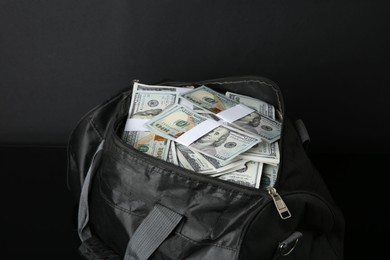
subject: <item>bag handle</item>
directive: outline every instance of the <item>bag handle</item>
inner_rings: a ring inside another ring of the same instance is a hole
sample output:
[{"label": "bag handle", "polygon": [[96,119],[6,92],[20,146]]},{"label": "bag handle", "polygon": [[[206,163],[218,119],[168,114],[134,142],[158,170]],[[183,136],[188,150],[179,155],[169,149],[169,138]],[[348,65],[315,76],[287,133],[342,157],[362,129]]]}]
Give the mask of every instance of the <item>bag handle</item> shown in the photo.
[{"label": "bag handle", "polygon": [[[135,232],[128,243],[124,259],[127,260],[147,260],[175,228],[183,217],[182,215],[162,205],[156,204],[150,213],[146,217]],[[98,166],[101,160],[104,143],[104,139],[99,145],[95,153],[94,154],[83,184],[79,202],[78,215],[78,233],[84,247],[88,249],[87,245],[91,243],[90,241],[95,241],[89,226],[89,193],[91,186],[92,180],[96,172]],[[91,250],[83,250],[87,252]]]},{"label": "bag handle", "polygon": [[136,230],[128,243],[125,255],[124,260],[147,260],[154,252],[165,240],[168,236],[175,228],[183,217],[182,215],[164,206],[156,204],[153,209],[146,217]]}]

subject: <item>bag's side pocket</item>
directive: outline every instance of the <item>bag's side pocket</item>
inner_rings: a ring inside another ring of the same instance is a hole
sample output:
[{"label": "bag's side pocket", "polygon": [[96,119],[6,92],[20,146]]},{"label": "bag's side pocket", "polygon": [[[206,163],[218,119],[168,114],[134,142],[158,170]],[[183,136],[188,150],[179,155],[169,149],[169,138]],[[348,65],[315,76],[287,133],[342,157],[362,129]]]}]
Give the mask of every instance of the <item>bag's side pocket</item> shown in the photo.
[{"label": "bag's side pocket", "polygon": [[[277,213],[271,201],[260,211],[247,230],[245,240],[240,252],[240,259],[249,259],[254,255],[260,255],[267,259],[294,259],[339,260],[343,257],[338,254],[339,250],[330,242],[341,233],[340,225],[337,221],[337,211],[327,202],[321,197],[313,193],[302,191],[296,191],[283,194],[283,199],[289,207],[291,214],[290,218],[284,220],[278,217]],[[266,236],[262,236],[257,234],[269,234]]]}]

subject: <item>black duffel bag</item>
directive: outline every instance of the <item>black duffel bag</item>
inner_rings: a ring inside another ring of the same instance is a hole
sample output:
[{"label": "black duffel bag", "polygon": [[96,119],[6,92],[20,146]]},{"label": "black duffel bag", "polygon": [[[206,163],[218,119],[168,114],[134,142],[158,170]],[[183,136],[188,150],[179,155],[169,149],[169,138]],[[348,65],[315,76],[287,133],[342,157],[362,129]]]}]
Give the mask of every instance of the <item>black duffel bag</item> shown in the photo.
[{"label": "black duffel bag", "polygon": [[320,174],[307,155],[305,145],[308,136],[301,121],[293,122],[286,116],[281,90],[272,80],[256,76],[243,76],[196,82],[177,83],[173,82],[163,83],[170,86],[205,85],[220,92],[231,91],[263,100],[274,106],[279,111],[282,128],[280,141],[280,161],[277,180],[273,186],[266,189],[253,188],[199,174],[143,153],[126,144],[121,138],[128,112],[133,89],[127,89],[88,112],[79,122],[71,134],[68,145],[68,186],[78,205],[78,232],[81,240],[80,253],[87,259],[223,259],[260,259],[264,260],[281,259],[301,259],[322,260],[343,259],[344,227],[344,216],[333,200]]}]

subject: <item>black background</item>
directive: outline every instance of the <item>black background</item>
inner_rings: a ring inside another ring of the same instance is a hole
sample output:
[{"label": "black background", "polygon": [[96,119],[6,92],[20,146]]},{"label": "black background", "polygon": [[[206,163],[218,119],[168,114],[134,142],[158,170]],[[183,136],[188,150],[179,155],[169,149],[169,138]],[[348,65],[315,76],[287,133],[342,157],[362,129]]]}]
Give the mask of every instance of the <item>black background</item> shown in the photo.
[{"label": "black background", "polygon": [[50,0],[25,1],[0,0],[0,115],[1,173],[3,178],[2,201],[2,223],[6,228],[6,236],[2,236],[2,246],[9,251],[32,256],[53,255],[73,260],[78,243],[72,224],[72,200],[66,188],[66,143],[71,131],[84,113],[130,85],[134,78],[148,84],[165,80],[182,81],[195,81],[229,76],[250,75],[264,76],[276,82],[282,90],[285,99],[286,113],[292,119],[303,118],[311,137],[310,155],[322,174],[336,200],[345,214],[347,227],[345,258],[350,260],[354,253],[374,259],[382,259],[387,251],[379,236],[388,234],[388,208],[385,177],[389,171],[386,164],[389,153],[389,106],[388,95],[390,63],[390,22],[388,1],[264,1],[156,1]]}]

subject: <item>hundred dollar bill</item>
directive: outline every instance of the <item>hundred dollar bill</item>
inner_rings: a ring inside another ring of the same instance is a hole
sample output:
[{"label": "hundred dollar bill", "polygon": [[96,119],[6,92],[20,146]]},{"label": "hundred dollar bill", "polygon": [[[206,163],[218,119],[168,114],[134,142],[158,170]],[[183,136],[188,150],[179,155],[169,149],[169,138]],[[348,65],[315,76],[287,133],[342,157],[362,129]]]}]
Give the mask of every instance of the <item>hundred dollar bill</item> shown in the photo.
[{"label": "hundred dollar bill", "polygon": [[136,149],[142,152],[162,160],[167,160],[169,149],[170,140],[164,138],[160,136],[150,132],[131,132],[123,136],[123,140],[127,143],[131,145]]},{"label": "hundred dollar bill", "polygon": [[180,144],[176,144],[178,158],[181,163],[185,168],[196,172],[207,171],[215,170],[215,168],[206,160],[204,158],[201,154],[194,151],[185,146]]},{"label": "hundred dollar bill", "polygon": [[129,110],[129,114],[128,118],[132,118],[149,119],[159,114],[168,107],[174,104],[177,104],[179,95],[175,92],[166,92],[144,91],[137,91],[133,93],[132,98]]},{"label": "hundred dollar bill", "polygon": [[243,159],[256,161],[265,163],[274,164],[274,165],[279,163],[280,161],[280,154],[278,141],[270,144],[265,142],[261,142],[253,147],[247,151],[237,156]]},{"label": "hundred dollar bill", "polygon": [[277,178],[278,170],[279,166],[278,165],[274,166],[275,165],[264,164],[263,169],[260,185],[261,190],[262,189],[265,189],[269,187],[273,187],[275,184]]},{"label": "hundred dollar bill", "polygon": [[214,177],[218,174],[218,175],[223,174],[229,171],[233,171],[237,169],[243,168],[245,166],[246,160],[240,159],[234,159],[231,161],[225,161],[219,160],[197,152],[192,150],[185,146],[180,144],[176,144],[173,141],[172,144],[176,145],[178,158],[184,166],[186,168],[193,171]]},{"label": "hundred dollar bill", "polygon": [[177,152],[173,153],[172,147],[173,149],[172,144],[174,144],[174,142],[170,140],[169,141],[169,148],[167,157],[166,161],[175,165],[179,165],[178,164],[176,153]]},{"label": "hundred dollar bill", "polygon": [[227,109],[235,106],[239,103],[212,89],[203,85],[196,88],[182,95],[182,97],[188,100],[198,107],[205,109],[216,114],[221,112]]},{"label": "hundred dollar bill", "polygon": [[246,167],[244,169],[237,171],[218,176],[219,179],[236,183],[246,186],[250,187],[259,188],[260,186],[261,179],[262,173],[263,163],[262,163],[250,161],[246,163]]},{"label": "hundred dollar bill", "polygon": [[[173,150],[169,149],[166,161],[170,163],[174,164],[173,158],[172,151]],[[171,141],[170,141],[171,143],[173,142]]]},{"label": "hundred dollar bill", "polygon": [[241,159],[239,159],[237,155],[233,160],[228,161],[224,161],[202,154],[203,158],[209,162],[213,167],[215,169],[208,171],[202,171],[199,173],[208,174],[214,177],[217,174],[222,174],[228,172],[226,171],[231,171],[242,168],[244,167],[247,160]]},{"label": "hundred dollar bill", "polygon": [[171,158],[170,162],[173,163],[173,164],[178,166],[179,164],[177,154],[175,142],[174,142],[170,140],[170,150]]},{"label": "hundred dollar bill", "polygon": [[241,158],[248,161],[252,161],[264,163],[271,165],[277,166],[280,163],[275,160],[276,159],[264,157],[252,156],[245,156],[243,157],[239,157]]},{"label": "hundred dollar bill", "polygon": [[232,123],[244,130],[246,130],[250,132],[259,134],[265,142],[271,143],[275,142],[280,139],[281,129],[281,124],[276,121],[263,116],[256,112],[254,112],[237,120]]},{"label": "hundred dollar bill", "polygon": [[189,91],[195,87],[193,86],[176,87],[172,86],[156,85],[152,85],[142,84],[138,82],[135,82],[133,86],[133,92],[140,91],[150,91],[169,92],[174,92],[185,93]]},{"label": "hundred dollar bill", "polygon": [[280,156],[279,146],[278,142],[276,142],[269,144],[270,143],[261,142],[250,149],[244,153],[242,154],[248,154],[262,156],[275,158],[279,158]]},{"label": "hundred dollar bill", "polygon": [[219,176],[227,174],[238,171],[243,170],[246,168],[245,163],[249,162],[248,161],[244,161],[246,162],[242,165],[238,165],[228,169],[225,169],[224,171],[208,174],[210,177],[219,177]]},{"label": "hundred dollar bill", "polygon": [[[225,161],[232,159],[241,153],[249,149],[262,140],[258,136],[224,125],[219,125],[188,144],[190,149],[194,150],[200,153],[205,154],[211,157]],[[175,105],[150,120],[144,125],[153,132],[168,139],[175,141],[182,135],[208,119],[185,107],[180,105]],[[203,130],[198,127],[197,130]],[[217,121],[211,120],[213,122]]]},{"label": "hundred dollar bill", "polygon": [[[269,118],[264,116],[257,112],[252,112],[231,123],[235,126],[243,130],[256,134],[260,135],[261,138],[269,143],[275,142],[280,138],[281,128],[281,124],[275,120]],[[217,114],[223,111],[238,105],[238,102],[227,97],[226,96],[203,85],[188,92],[182,95],[182,97],[188,100],[197,106],[205,109]]]},{"label": "hundred dollar bill", "polygon": [[[193,106],[192,110],[197,113],[207,118],[212,119],[216,121],[217,121],[221,120],[216,116],[215,115],[215,114],[209,111],[199,107]],[[181,98],[178,99],[181,100],[185,100],[187,102],[191,103],[192,106],[192,103],[185,99]],[[188,105],[187,107],[189,107]]]},{"label": "hundred dollar bill", "polygon": [[178,93],[174,92],[157,92],[137,91],[133,93],[128,115],[128,119],[126,123],[125,128],[122,135],[122,139],[127,143],[140,151],[152,156],[163,160],[167,160],[169,149],[169,140],[154,133],[145,128],[139,129],[143,127],[133,127],[137,123],[134,119],[145,119],[149,119],[159,114],[165,109],[178,102]]},{"label": "hundred dollar bill", "polygon": [[[176,92],[180,94],[183,94],[189,91],[195,87],[190,85],[182,87],[167,86],[159,85],[152,85],[142,84],[138,82],[135,82],[133,86],[133,92],[140,91],[148,91],[169,92]],[[192,103],[185,99],[179,98],[178,103],[190,108],[190,109],[194,109]]]},{"label": "hundred dollar bill", "polygon": [[234,100],[251,108],[252,108],[261,114],[271,119],[275,119],[275,110],[274,106],[268,103],[258,99],[251,97],[227,91],[225,94],[229,98]]}]

